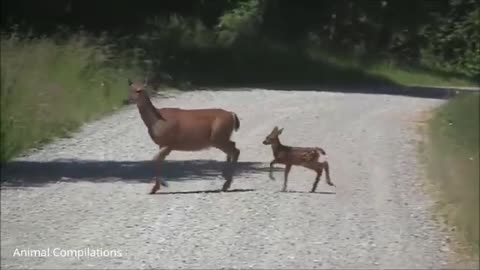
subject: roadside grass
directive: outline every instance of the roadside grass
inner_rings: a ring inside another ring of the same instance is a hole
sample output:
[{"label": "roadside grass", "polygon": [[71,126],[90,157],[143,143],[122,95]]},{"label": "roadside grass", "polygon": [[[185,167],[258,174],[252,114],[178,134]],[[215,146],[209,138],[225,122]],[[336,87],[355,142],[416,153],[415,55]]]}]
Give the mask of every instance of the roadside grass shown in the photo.
[{"label": "roadside grass", "polygon": [[367,68],[367,73],[374,75],[381,76],[391,80],[399,84],[407,86],[427,86],[450,87],[478,87],[478,83],[468,78],[459,78],[459,76],[451,75],[440,75],[433,71],[423,70],[420,68],[411,68],[401,67],[385,63],[380,63]]},{"label": "roadside grass", "polygon": [[69,38],[60,41],[44,37],[29,38],[21,37],[14,33],[8,35],[2,34],[1,51],[1,119],[0,156],[2,162],[6,161],[28,149],[45,143],[55,137],[66,136],[77,128],[84,122],[94,119],[121,106],[123,100],[126,96],[127,91],[126,80],[127,76],[135,77],[140,71],[132,67],[124,68],[125,65],[114,59],[106,45],[96,44],[85,34],[80,33],[74,34]]},{"label": "roadside grass", "polygon": [[410,66],[399,64],[392,60],[379,59],[378,57],[366,56],[344,55],[346,54],[328,52],[320,48],[311,47],[307,49],[309,57],[318,61],[323,61],[336,66],[350,69],[361,70],[367,75],[384,78],[396,84],[406,86],[428,86],[451,87],[479,87],[480,81],[462,74],[432,69],[424,66]]},{"label": "roadside grass", "polygon": [[480,248],[479,235],[479,183],[480,179],[479,170],[479,118],[480,94],[474,93],[459,96],[450,100],[435,110],[432,117],[427,121],[426,139],[423,143],[423,156],[426,160],[427,177],[430,185],[433,189],[436,200],[435,214],[440,216],[450,227],[454,228],[461,243],[478,256]]}]

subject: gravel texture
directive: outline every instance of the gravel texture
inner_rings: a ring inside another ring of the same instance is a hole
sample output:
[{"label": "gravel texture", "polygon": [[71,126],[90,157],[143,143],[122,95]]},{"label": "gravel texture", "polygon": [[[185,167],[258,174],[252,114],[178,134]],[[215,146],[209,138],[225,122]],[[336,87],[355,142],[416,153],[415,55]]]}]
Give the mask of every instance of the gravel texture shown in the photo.
[{"label": "gravel texture", "polygon": [[[441,100],[400,96],[334,93],[310,91],[274,91],[258,89],[239,89],[235,91],[195,91],[153,99],[155,106],[177,106],[185,108],[220,107],[237,112],[241,122],[240,130],[232,136],[241,152],[231,192],[217,193],[224,181],[220,171],[226,156],[217,149],[196,152],[171,152],[162,168],[170,187],[161,189],[157,195],[148,195],[154,171],[149,161],[159,150],[150,139],[135,106],[128,106],[117,113],[86,125],[70,138],[61,139],[19,158],[2,170],[1,213],[1,268],[48,268],[52,269],[93,268],[188,268],[216,269],[223,268],[302,269],[323,268],[452,268],[453,251],[448,245],[448,235],[442,226],[432,221],[429,207],[433,203],[424,192],[417,167],[417,135],[414,120],[417,114],[441,104]],[[299,146],[319,146],[326,150],[330,163],[331,177],[337,188],[326,185],[323,177],[315,194],[308,193],[314,181],[315,173],[303,168],[293,167],[289,178],[288,193],[280,193],[283,179],[282,165],[276,165],[275,182],[268,178],[268,165],[272,158],[271,148],[260,143],[275,125],[285,128],[280,138],[284,144]],[[87,249],[119,252],[121,256],[63,256],[57,252]],[[15,251],[48,249],[51,253],[46,256],[14,256]]]}]

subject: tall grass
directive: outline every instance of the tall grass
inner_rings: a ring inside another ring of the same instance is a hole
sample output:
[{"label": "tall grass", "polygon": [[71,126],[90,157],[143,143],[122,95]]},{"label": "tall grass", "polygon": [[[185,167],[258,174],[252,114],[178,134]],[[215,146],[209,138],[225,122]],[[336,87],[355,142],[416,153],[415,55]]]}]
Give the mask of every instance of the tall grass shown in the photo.
[{"label": "tall grass", "polygon": [[139,72],[139,68],[135,68],[135,63],[121,62],[109,48],[108,44],[98,41],[84,33],[76,33],[65,39],[57,39],[42,37],[31,37],[21,36],[17,33],[2,34],[1,51],[1,147],[0,155],[1,161],[5,161],[25,150],[45,142],[56,136],[64,136],[84,122],[95,118],[120,106],[126,95],[126,76],[136,76]]},{"label": "tall grass", "polygon": [[460,96],[449,101],[435,111],[434,115],[429,122],[427,150],[429,177],[439,196],[438,211],[450,225],[455,226],[461,239],[470,244],[477,253],[480,247],[479,236],[479,183],[480,179],[479,170],[479,135],[480,93]]}]

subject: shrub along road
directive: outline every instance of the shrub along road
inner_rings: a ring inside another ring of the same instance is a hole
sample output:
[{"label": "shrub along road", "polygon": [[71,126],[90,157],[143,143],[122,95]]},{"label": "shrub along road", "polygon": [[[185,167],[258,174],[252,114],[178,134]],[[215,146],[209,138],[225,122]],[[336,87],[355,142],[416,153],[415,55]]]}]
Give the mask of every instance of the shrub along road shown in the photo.
[{"label": "shrub along road", "polygon": [[[442,100],[401,96],[333,93],[309,91],[273,91],[258,89],[233,91],[197,91],[153,99],[156,106],[177,106],[187,108],[220,107],[237,112],[241,122],[240,130],[232,136],[241,152],[231,192],[217,193],[223,184],[220,171],[226,155],[214,149],[194,153],[172,152],[163,167],[164,177],[170,184],[155,195],[148,195],[154,168],[145,162],[153,157],[158,149],[150,139],[135,106],[129,106],[115,114],[86,125],[70,138],[62,139],[15,160],[2,171],[1,212],[1,268],[211,268],[302,268],[446,268],[456,263],[446,229],[432,220],[430,207],[432,202],[423,190],[417,158],[417,141],[420,137],[416,132],[415,119],[419,113],[439,105]],[[335,188],[327,186],[323,177],[316,194],[308,193],[316,175],[307,169],[293,167],[289,178],[288,193],[281,193],[283,174],[281,165],[276,165],[275,182],[268,178],[268,165],[272,158],[272,151],[261,142],[275,125],[285,128],[280,138],[287,145],[323,147],[327,153]],[[51,252],[45,256],[14,256],[15,251],[34,251],[48,248]],[[65,252],[86,249],[102,249],[104,257]],[[121,256],[112,257],[113,249]]]}]

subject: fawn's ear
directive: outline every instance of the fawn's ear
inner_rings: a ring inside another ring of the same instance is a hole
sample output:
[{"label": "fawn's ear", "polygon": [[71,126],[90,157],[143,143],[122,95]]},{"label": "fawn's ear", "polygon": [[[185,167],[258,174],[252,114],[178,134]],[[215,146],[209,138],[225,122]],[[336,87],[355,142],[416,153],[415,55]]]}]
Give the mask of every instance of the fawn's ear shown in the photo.
[{"label": "fawn's ear", "polygon": [[133,83],[128,77],[128,84],[130,87]]},{"label": "fawn's ear", "polygon": [[277,135],[280,135],[282,133],[283,129],[282,127],[281,130],[280,128],[277,132]]}]

